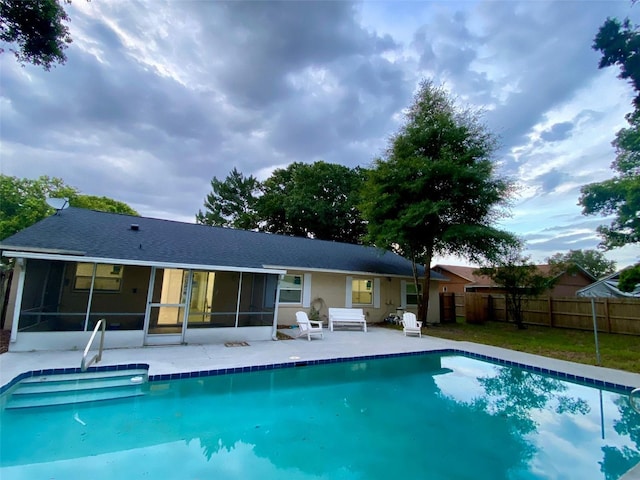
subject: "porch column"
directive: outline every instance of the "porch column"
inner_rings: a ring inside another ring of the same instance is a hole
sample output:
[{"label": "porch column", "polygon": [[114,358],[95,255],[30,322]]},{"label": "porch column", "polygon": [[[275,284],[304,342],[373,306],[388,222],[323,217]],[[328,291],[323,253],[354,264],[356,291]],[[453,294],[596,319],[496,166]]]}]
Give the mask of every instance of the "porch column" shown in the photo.
[{"label": "porch column", "polygon": [[279,301],[280,287],[280,281],[284,278],[284,274],[280,274],[276,283],[276,290],[274,310],[274,314],[272,332],[272,340],[277,340],[277,332],[278,310]]},{"label": "porch column", "polygon": [[18,276],[15,300],[13,314],[12,325],[11,329],[10,342],[15,342],[17,338],[18,326],[20,315],[25,279],[26,271],[26,260],[22,258],[18,258],[16,261],[16,267],[18,270]]}]

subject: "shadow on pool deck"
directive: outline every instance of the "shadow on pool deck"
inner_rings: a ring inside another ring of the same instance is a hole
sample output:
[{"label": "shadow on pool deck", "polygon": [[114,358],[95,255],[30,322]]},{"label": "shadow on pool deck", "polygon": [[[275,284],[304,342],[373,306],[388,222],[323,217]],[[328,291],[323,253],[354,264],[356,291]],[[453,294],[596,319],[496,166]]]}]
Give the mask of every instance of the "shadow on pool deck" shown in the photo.
[{"label": "shadow on pool deck", "polygon": [[[367,333],[352,330],[326,331],[323,338],[315,338],[310,342],[304,337],[281,341],[264,341],[248,342],[248,346],[237,348],[226,347],[223,343],[206,345],[198,344],[132,348],[106,349],[99,366],[118,365],[137,363],[149,365],[149,375],[193,372],[238,367],[255,366],[328,359],[442,350],[457,350],[538,367],[631,387],[640,386],[640,374],[621,371],[563,361],[485,345],[436,338],[425,335],[421,337],[405,337],[402,332],[373,326]],[[52,368],[76,368],[80,366],[82,351],[38,351],[34,352],[10,352],[0,355],[0,386],[4,386],[21,373]],[[296,329],[280,330],[281,335],[295,337]]]}]

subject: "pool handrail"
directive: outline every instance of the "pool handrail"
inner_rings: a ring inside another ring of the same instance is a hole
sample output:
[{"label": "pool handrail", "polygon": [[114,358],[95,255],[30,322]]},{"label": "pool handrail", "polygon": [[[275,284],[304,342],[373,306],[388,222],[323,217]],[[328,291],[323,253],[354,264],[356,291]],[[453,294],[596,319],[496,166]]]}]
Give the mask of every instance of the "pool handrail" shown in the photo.
[{"label": "pool handrail", "polygon": [[640,413],[640,401],[636,403],[634,395],[638,393],[638,397],[640,400],[640,387],[638,387],[631,391],[629,395],[629,401],[631,406],[636,412]]},{"label": "pool handrail", "polygon": [[[85,372],[89,366],[91,366],[94,362],[97,363],[101,361],[104,343],[104,337],[106,329],[106,319],[102,318],[97,322],[92,334],[85,348],[82,359],[81,364],[81,371]],[[87,361],[87,356],[90,348],[93,342],[100,327],[102,327],[99,349],[97,354]]]}]

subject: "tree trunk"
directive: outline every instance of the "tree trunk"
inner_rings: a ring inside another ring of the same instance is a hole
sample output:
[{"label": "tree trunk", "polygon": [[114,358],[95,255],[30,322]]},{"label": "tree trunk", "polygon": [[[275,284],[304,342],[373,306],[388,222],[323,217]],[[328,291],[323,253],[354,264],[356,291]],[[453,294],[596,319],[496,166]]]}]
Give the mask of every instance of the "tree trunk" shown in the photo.
[{"label": "tree trunk", "polygon": [[427,326],[427,316],[429,304],[429,292],[431,276],[430,266],[432,259],[433,254],[431,248],[429,248],[425,257],[425,263],[424,268],[425,270],[425,274],[423,282],[422,292],[418,292],[419,303],[418,314],[419,320],[423,322],[423,325]]}]

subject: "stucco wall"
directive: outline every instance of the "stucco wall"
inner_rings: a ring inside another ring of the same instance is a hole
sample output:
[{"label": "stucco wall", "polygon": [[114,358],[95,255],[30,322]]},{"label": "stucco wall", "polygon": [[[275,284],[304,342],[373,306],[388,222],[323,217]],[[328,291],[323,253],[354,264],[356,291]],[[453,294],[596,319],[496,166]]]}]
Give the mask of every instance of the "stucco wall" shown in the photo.
[{"label": "stucco wall", "polygon": [[[354,279],[379,279],[380,295],[380,308],[375,308],[370,305],[353,305],[353,308],[363,308],[368,322],[375,323],[380,322],[391,313],[395,313],[397,308],[401,307],[401,285],[402,279],[411,282],[410,278],[404,279],[393,277],[378,277],[362,275],[350,275],[339,273],[311,272],[311,282],[310,305],[315,306],[320,306],[320,317],[326,323],[328,319],[328,307],[345,307],[346,297],[346,277],[350,276]],[[301,310],[309,313],[310,307],[304,306],[302,302],[298,304],[279,304],[278,309],[278,325],[295,325],[295,312]],[[430,290],[430,305],[428,315],[428,322],[433,323],[439,322],[439,307],[438,282],[432,282]],[[305,271],[296,271],[290,270],[288,274],[304,276]],[[407,311],[417,312],[417,306],[407,306]]]}]

